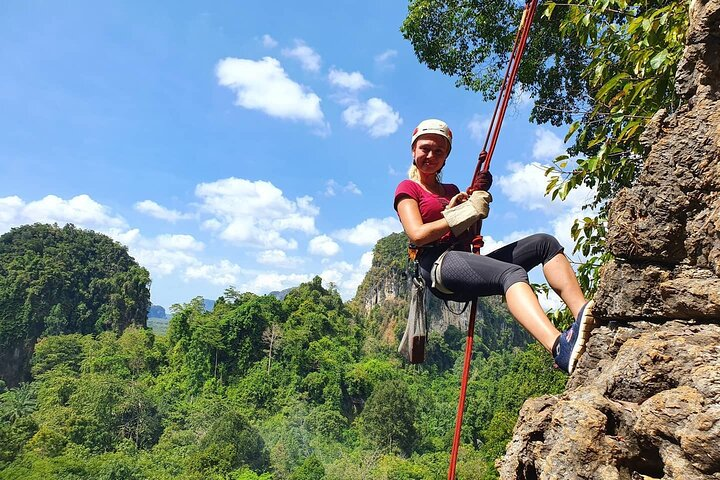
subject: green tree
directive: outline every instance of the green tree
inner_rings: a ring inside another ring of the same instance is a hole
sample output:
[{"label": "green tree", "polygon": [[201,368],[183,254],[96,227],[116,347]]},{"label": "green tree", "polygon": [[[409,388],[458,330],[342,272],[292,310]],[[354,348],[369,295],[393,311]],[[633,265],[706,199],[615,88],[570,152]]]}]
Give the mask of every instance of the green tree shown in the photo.
[{"label": "green tree", "polygon": [[418,439],[417,431],[414,424],[416,417],[415,402],[406,383],[400,380],[389,380],[377,386],[369,398],[362,413],[359,418],[361,432],[368,443],[386,451],[400,451],[407,455],[411,452]]},{"label": "green tree", "polygon": [[7,422],[14,423],[24,417],[28,416],[36,410],[37,406],[37,397],[36,388],[33,384],[24,383],[19,386],[1,394],[0,395],[0,419]]},{"label": "green tree", "polygon": [[42,338],[37,342],[31,362],[31,373],[34,378],[38,378],[56,368],[63,367],[72,372],[79,373],[81,365],[85,358],[85,355],[88,350],[87,344],[93,342],[89,336],[85,336],[78,334],[70,334],[68,335],[55,335]]},{"label": "green tree", "polygon": [[325,476],[325,471],[324,467],[318,458],[314,455],[310,455],[303,463],[303,464],[294,471],[289,478],[289,480],[322,480]]}]

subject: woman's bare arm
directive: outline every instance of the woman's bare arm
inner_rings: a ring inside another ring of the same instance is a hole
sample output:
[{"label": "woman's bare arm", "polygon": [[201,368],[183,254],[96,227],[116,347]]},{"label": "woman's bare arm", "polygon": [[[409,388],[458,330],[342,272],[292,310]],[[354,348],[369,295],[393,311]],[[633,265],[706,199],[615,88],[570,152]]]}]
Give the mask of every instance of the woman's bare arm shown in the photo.
[{"label": "woman's bare arm", "polygon": [[401,222],[406,233],[411,242],[418,246],[429,244],[437,240],[450,231],[450,227],[444,218],[431,222],[423,223],[419,208],[417,201],[409,197],[404,197],[397,202],[397,209]]}]

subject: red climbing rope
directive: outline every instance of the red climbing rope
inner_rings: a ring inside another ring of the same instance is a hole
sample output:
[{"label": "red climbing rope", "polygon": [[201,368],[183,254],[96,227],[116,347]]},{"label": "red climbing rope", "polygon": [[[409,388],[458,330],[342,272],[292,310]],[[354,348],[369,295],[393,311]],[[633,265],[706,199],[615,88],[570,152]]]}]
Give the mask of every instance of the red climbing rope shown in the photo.
[{"label": "red climbing rope", "polygon": [[[500,90],[491,122],[482,151],[478,157],[478,161],[468,193],[479,189],[479,181],[480,173],[488,171],[497,142],[506,111],[510,101],[520,62],[526,46],[535,12],[538,4],[538,0],[528,0],[525,6],[519,27],[515,37],[514,45]],[[460,393],[448,476],[448,480],[455,480],[457,459],[459,448],[462,423],[472,352],[477,306],[477,297],[472,301],[468,326]],[[480,221],[474,227],[475,235],[471,244],[473,253],[478,254],[483,244]]]}]

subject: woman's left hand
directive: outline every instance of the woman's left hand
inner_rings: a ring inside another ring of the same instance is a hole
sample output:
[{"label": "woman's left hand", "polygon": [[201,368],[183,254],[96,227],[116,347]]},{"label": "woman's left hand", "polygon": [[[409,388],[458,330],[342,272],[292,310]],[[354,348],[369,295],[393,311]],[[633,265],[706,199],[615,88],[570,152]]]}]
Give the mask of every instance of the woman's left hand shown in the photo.
[{"label": "woman's left hand", "polygon": [[466,192],[460,192],[451,198],[450,202],[446,208],[451,208],[462,203],[463,203],[468,200],[469,196]]}]

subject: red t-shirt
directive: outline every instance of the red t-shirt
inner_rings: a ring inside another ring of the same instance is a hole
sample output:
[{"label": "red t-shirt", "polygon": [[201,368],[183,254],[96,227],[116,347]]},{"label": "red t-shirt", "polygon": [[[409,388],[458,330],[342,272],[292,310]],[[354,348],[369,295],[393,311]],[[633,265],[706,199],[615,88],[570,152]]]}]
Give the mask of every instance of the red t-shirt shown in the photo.
[{"label": "red t-shirt", "polygon": [[[419,184],[414,181],[408,179],[401,182],[396,189],[394,199],[394,207],[397,212],[397,203],[405,196],[412,198],[418,203],[419,211],[424,224],[430,222],[443,218],[442,212],[447,206],[452,197],[460,192],[458,188],[455,184],[441,184],[444,189],[444,195],[438,195],[427,191]],[[451,242],[455,240],[454,236],[450,231],[438,240],[440,242]]]}]

